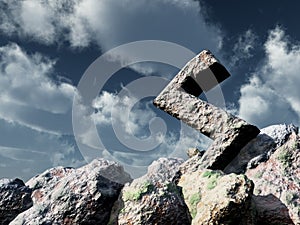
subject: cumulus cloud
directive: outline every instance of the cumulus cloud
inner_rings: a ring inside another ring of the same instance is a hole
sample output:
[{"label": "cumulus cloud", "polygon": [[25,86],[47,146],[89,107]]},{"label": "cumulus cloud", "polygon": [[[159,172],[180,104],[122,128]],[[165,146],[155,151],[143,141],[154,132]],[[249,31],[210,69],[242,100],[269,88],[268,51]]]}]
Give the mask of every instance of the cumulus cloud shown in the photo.
[{"label": "cumulus cloud", "polygon": [[241,97],[239,101],[240,106],[239,111],[240,116],[252,123],[256,124],[261,127],[276,123],[294,123],[299,124],[300,120],[300,88],[299,90],[300,82],[299,72],[300,70],[300,45],[294,42],[287,36],[282,28],[278,27],[270,31],[268,38],[264,45],[266,56],[262,64],[252,76],[247,84],[243,85],[241,89]]},{"label": "cumulus cloud", "polygon": [[[118,141],[122,142],[123,146],[120,147],[125,151],[118,151],[112,152],[112,155],[123,160],[129,164],[134,165],[144,163],[148,164],[160,157],[171,155],[178,157],[186,158],[185,150],[191,147],[206,148],[209,143],[208,139],[204,138],[199,132],[183,124],[179,125],[175,130],[167,129],[167,127],[172,126],[170,123],[174,123],[173,118],[167,115],[154,123],[152,119],[156,118],[157,114],[147,103],[135,98],[134,96],[128,95],[121,98],[115,94],[104,92],[93,101],[93,106],[97,111],[91,115],[92,118],[100,127],[105,125],[114,127],[111,132],[115,134],[119,129],[123,130],[122,135],[117,136]],[[135,139],[138,138],[142,144],[139,144]],[[134,151],[126,151],[126,147],[129,150],[136,150]],[[150,152],[151,148],[155,151]],[[109,133],[109,136],[114,134]],[[163,128],[165,125],[166,129]]]},{"label": "cumulus cloud", "polygon": [[42,130],[47,130],[53,132],[70,132],[70,122],[68,125],[66,119],[70,114],[73,96],[76,88],[67,83],[62,82],[56,83],[52,80],[54,61],[47,58],[37,53],[29,55],[16,44],[8,44],[10,45],[0,47],[0,99],[1,103],[0,110],[0,118],[4,119],[11,122],[17,122],[35,129]]},{"label": "cumulus cloud", "polygon": [[87,47],[91,42],[96,43],[105,51],[121,44],[133,41],[153,39],[176,42],[185,46],[195,51],[198,51],[205,47],[215,51],[221,43],[221,34],[218,28],[211,25],[207,25],[200,13],[201,9],[196,1],[188,0],[181,1],[175,0],[155,0],[151,1],[143,0],[138,1],[132,0],[119,1],[117,0],[93,0],[77,1],[55,0],[37,1],[33,0],[17,1],[4,0],[1,6],[1,10],[0,17],[2,21],[0,29],[6,33],[11,34],[16,34],[23,37],[32,37],[42,43],[49,44],[58,43],[58,41],[63,39],[68,41],[74,47]]}]

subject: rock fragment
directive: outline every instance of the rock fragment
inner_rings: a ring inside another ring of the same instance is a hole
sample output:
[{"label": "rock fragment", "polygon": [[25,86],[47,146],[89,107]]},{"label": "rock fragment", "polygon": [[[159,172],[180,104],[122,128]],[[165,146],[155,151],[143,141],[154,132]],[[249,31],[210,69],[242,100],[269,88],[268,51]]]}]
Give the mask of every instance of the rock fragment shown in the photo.
[{"label": "rock fragment", "polygon": [[2,225],[6,225],[14,219],[17,215],[26,210],[30,208],[33,204],[31,197],[32,190],[26,186],[25,185],[23,181],[19,179],[1,179],[0,182],[0,224]]}]

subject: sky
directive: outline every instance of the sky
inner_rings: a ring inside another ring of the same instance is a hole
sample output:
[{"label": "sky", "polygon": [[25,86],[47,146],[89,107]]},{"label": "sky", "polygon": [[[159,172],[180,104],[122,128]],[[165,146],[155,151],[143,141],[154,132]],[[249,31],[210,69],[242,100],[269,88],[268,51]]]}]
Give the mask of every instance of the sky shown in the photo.
[{"label": "sky", "polygon": [[[207,0],[45,0],[0,0],[0,173],[0,177],[28,179],[49,168],[57,166],[80,167],[98,156],[117,161],[134,177],[144,174],[149,164],[160,157],[178,157],[187,158],[185,150],[191,147],[205,149],[211,141],[185,125],[153,106],[151,102],[192,56],[204,49],[210,49],[232,75],[220,85],[224,107],[228,111],[261,128],[274,124],[285,123],[293,123],[298,126],[300,121],[300,31],[298,26],[300,5],[298,1],[247,1],[229,0],[225,1]],[[199,97],[214,104],[218,104],[213,95],[218,92],[214,89]],[[116,65],[121,67],[112,74],[105,74],[109,69],[107,65]],[[112,63],[101,67],[101,58],[104,54]],[[141,58],[133,64],[129,63],[139,53]],[[92,82],[97,83],[98,90],[92,90]],[[91,95],[88,102],[83,101],[85,95]]]}]

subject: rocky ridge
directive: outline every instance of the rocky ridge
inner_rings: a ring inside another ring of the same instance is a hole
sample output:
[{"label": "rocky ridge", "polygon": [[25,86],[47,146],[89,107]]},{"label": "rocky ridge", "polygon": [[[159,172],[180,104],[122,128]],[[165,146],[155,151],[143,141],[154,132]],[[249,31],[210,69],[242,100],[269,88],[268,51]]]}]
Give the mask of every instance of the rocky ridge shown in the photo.
[{"label": "rocky ridge", "polygon": [[300,224],[300,138],[297,127],[290,125],[276,125],[262,129],[260,134],[243,148],[235,159],[223,170],[212,170],[201,166],[202,158],[202,153],[192,150],[191,158],[186,161],[174,158],[161,158],[151,164],[148,169],[148,173],[142,177],[132,180],[119,164],[102,159],[97,159],[85,166],[77,169],[59,167],[53,168],[31,179],[25,185],[20,179],[12,180],[4,179],[0,180],[0,224],[111,224],[198,224],[213,224],[254,225],[269,224],[273,225]]}]

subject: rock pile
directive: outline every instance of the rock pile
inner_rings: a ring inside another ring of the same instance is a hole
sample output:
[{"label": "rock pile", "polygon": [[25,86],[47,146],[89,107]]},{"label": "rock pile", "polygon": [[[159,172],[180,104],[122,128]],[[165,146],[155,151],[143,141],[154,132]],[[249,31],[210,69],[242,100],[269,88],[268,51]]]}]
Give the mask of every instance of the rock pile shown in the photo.
[{"label": "rock pile", "polygon": [[193,224],[259,225],[263,224],[274,225],[293,225],[300,224],[300,137],[297,132],[297,128],[290,125],[278,125],[262,129],[262,133],[254,140],[249,143],[241,152],[260,146],[258,153],[252,154],[254,158],[262,154],[267,154],[267,158],[260,160],[253,166],[247,168],[247,164],[254,160],[248,155],[239,154],[238,167],[232,169],[240,170],[241,165],[246,165],[244,173],[225,173],[224,171],[207,169],[197,166],[202,154],[196,154],[186,161],[175,158],[162,158],[154,162],[149,166],[147,174],[133,181],[118,163],[97,159],[85,166],[77,169],[58,167],[50,169],[31,179],[25,184],[19,179],[14,180],[4,179],[0,180],[0,224],[20,225],[25,224],[107,224],[111,225],[140,224]]}]

